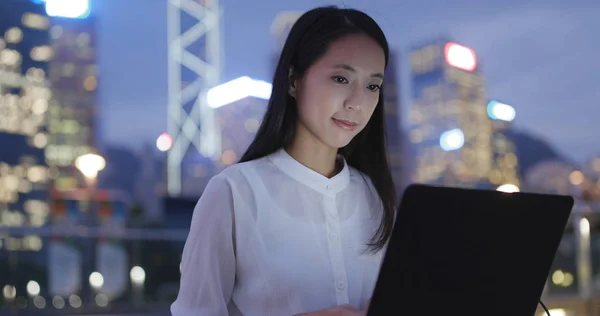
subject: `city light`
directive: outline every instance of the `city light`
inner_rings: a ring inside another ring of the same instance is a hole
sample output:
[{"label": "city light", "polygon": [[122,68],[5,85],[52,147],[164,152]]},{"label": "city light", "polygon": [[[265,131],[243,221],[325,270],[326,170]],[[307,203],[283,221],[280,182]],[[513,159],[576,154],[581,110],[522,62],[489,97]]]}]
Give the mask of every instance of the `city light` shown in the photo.
[{"label": "city light", "polygon": [[208,91],[207,96],[207,101],[210,108],[217,108],[248,97],[253,97],[268,100],[271,94],[272,86],[270,83],[260,80],[256,80],[246,76],[243,76],[213,88]]},{"label": "city light", "polygon": [[76,158],[75,163],[76,168],[80,170],[86,177],[91,179],[96,178],[98,172],[104,169],[106,165],[105,159],[101,156],[96,154],[86,154]]},{"label": "city light", "polygon": [[581,185],[585,181],[585,177],[583,173],[581,171],[577,170],[574,171],[569,174],[569,179],[572,185]]},{"label": "city light", "polygon": [[27,291],[30,296],[36,296],[40,294],[40,290],[41,290],[40,286],[38,282],[32,280],[27,283]]},{"label": "city light", "polygon": [[589,238],[590,232],[591,229],[589,220],[587,218],[583,218],[581,219],[580,220],[579,225],[581,237]]},{"label": "city light", "polygon": [[492,100],[488,104],[487,109],[488,115],[491,119],[505,121],[509,122],[514,120],[516,115],[516,111],[512,106]]},{"label": "city light", "polygon": [[82,301],[80,297],[74,294],[72,294],[69,298],[69,303],[73,308],[77,308],[81,307],[82,303]]},{"label": "city light", "polygon": [[3,291],[2,291],[4,299],[8,300],[12,300],[15,299],[16,295],[16,288],[12,285],[6,285],[3,287]]},{"label": "city light", "polygon": [[457,128],[457,129],[450,130],[443,133],[440,137],[440,144],[441,148],[445,151],[451,151],[459,149],[464,145],[464,135],[461,130]]},{"label": "city light", "polygon": [[567,316],[566,310],[564,309],[550,309],[549,311],[550,315],[555,316]]},{"label": "city light", "polygon": [[145,281],[146,275],[145,271],[142,267],[138,266],[133,266],[130,272],[130,278],[133,284],[136,285],[143,285]]},{"label": "city light", "polygon": [[102,287],[104,284],[104,279],[102,275],[98,272],[93,272],[90,274],[89,281],[90,285],[94,288],[98,289]]},{"label": "city light", "polygon": [[476,56],[475,52],[471,49],[467,47],[454,43],[447,43],[445,46],[445,54],[446,62],[450,65],[459,69],[465,70],[470,72],[476,69],[477,65]]},{"label": "city light", "polygon": [[159,136],[156,141],[156,145],[157,147],[161,152],[165,152],[169,150],[172,146],[173,142],[171,135],[165,132],[160,135]]},{"label": "city light", "polygon": [[512,193],[519,192],[520,191],[519,187],[513,184],[502,184],[504,185],[500,185],[496,190],[502,192],[508,193]]},{"label": "city light", "polygon": [[53,306],[57,309],[63,309],[65,306],[65,301],[63,297],[58,296],[54,296],[52,300],[52,302]]},{"label": "city light", "polygon": [[46,12],[48,16],[57,17],[71,18],[76,19],[80,19],[87,18],[90,14],[91,5],[90,4],[90,0],[45,0],[46,8]]},{"label": "city light", "polygon": [[557,271],[554,271],[551,277],[552,281],[553,284],[558,286],[565,287],[569,287],[573,284],[574,278],[574,277],[571,273],[560,270],[555,270]]}]

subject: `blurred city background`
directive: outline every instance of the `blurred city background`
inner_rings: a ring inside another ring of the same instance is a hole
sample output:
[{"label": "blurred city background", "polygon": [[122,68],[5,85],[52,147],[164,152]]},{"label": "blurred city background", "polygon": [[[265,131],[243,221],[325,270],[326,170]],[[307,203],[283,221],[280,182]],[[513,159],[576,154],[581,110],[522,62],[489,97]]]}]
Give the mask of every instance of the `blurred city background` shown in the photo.
[{"label": "blurred city background", "polygon": [[[270,94],[272,73],[283,41],[298,15],[312,7],[331,4],[362,9],[380,23],[386,33],[392,49],[385,85],[389,154],[398,192],[411,182],[496,190],[567,194],[576,197],[576,207],[549,276],[543,298],[554,315],[600,315],[600,120],[600,76],[599,1],[485,1],[469,0],[441,1],[349,0],[328,2],[317,0],[276,1],[202,0],[0,0],[0,315],[168,315],[168,307],[178,293],[181,254],[195,204],[209,178],[238,159],[257,131]],[[506,280],[518,288],[520,280]]]}]

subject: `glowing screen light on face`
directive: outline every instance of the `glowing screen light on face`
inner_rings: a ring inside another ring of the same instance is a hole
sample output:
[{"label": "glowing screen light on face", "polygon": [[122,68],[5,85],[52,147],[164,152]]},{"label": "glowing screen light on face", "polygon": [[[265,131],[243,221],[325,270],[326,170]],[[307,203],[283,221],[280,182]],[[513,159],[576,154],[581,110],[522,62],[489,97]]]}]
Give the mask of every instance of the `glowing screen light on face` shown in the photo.
[{"label": "glowing screen light on face", "polygon": [[509,122],[514,120],[516,115],[515,109],[511,106],[507,104],[501,103],[497,101],[490,101],[487,107],[487,111],[488,115],[491,119]]},{"label": "glowing screen light on face", "polygon": [[83,19],[88,17],[91,9],[90,0],[44,0],[46,5],[46,12],[48,16],[54,17],[58,17],[78,19]]},{"label": "glowing screen light on face", "polygon": [[213,88],[208,91],[207,96],[207,101],[210,108],[218,108],[220,107],[248,97],[253,97],[266,100],[270,98],[272,88],[271,84],[264,81],[256,80],[246,76],[243,76]]},{"label": "glowing screen light on face", "polygon": [[444,132],[440,137],[440,144],[441,148],[445,151],[450,151],[457,150],[463,147],[464,143],[464,135],[461,130],[457,128],[458,129],[454,129]]},{"label": "glowing screen light on face", "polygon": [[447,43],[445,47],[445,58],[447,63],[452,66],[463,70],[471,72],[476,69],[477,65],[476,55],[474,51],[470,48],[454,43]]}]

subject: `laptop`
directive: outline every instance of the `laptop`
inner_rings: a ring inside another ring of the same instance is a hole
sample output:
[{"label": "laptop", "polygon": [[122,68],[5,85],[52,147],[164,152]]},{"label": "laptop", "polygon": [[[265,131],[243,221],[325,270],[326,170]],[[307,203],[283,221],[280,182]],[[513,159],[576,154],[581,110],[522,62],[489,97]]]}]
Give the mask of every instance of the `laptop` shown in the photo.
[{"label": "laptop", "polygon": [[399,206],[396,222],[382,265],[367,315],[372,316],[401,315],[440,315],[533,316],[535,312],[574,204],[573,197],[562,196],[437,187],[422,185],[412,185],[406,189]]}]

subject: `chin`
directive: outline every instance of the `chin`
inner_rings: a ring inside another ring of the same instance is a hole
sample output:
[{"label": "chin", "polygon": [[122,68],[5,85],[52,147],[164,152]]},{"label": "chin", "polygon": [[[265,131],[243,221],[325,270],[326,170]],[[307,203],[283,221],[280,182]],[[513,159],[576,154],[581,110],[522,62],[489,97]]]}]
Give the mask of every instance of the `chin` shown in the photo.
[{"label": "chin", "polygon": [[351,142],[354,137],[341,137],[337,139],[332,139],[324,143],[330,147],[339,149],[345,147]]}]

